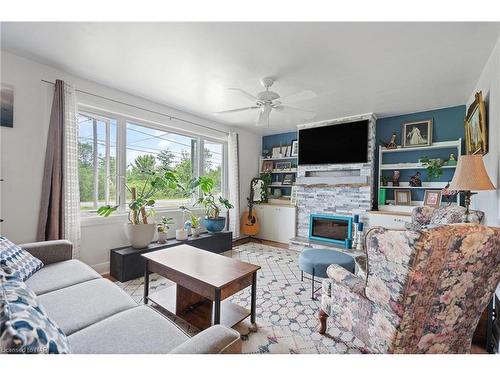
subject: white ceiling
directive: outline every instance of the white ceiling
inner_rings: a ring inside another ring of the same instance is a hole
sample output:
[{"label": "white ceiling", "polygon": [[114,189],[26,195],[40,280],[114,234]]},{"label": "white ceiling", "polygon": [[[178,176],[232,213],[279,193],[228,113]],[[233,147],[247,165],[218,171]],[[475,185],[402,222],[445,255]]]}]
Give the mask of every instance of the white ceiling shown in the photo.
[{"label": "white ceiling", "polygon": [[316,98],[293,104],[298,107],[317,112],[315,121],[362,113],[375,112],[379,117],[462,104],[467,100],[499,35],[499,23],[2,23],[2,48],[97,82],[217,121],[244,127],[267,134],[294,130],[296,125],[304,121],[299,117],[272,112],[269,128],[254,128],[257,112],[241,113],[216,117],[212,112],[252,105],[249,101],[225,90],[229,87],[239,87],[254,94],[262,90],[258,80],[265,75],[278,79],[272,89],[284,96],[303,90],[311,90],[318,94]]}]

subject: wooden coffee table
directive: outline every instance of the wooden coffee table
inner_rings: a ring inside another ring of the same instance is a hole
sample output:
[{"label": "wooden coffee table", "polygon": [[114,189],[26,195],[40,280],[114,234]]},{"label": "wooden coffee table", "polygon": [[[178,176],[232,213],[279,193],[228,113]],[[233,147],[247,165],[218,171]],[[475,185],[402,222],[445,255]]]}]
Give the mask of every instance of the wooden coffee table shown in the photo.
[{"label": "wooden coffee table", "polygon": [[[199,329],[204,329],[216,324],[222,324],[231,327],[250,316],[252,328],[256,329],[255,320],[257,272],[261,267],[216,254],[187,245],[181,245],[172,248],[144,254],[145,264],[144,303],[152,302],[185,320]],[[149,273],[156,273],[176,283],[176,287],[169,287],[154,293],[149,294]],[[251,285],[251,306],[250,310],[230,302],[227,298]]]}]

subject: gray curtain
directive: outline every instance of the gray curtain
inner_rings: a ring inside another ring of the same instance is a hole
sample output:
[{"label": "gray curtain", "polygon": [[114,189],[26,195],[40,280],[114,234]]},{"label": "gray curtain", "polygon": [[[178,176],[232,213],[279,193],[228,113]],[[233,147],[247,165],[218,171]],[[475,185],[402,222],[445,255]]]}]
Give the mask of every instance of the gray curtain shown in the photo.
[{"label": "gray curtain", "polygon": [[64,120],[65,116],[64,109],[64,82],[60,80],[56,80],[50,119],[47,141],[42,188],[42,192],[37,234],[37,240],[39,241],[60,239],[64,238],[64,210],[63,173],[63,160]]}]

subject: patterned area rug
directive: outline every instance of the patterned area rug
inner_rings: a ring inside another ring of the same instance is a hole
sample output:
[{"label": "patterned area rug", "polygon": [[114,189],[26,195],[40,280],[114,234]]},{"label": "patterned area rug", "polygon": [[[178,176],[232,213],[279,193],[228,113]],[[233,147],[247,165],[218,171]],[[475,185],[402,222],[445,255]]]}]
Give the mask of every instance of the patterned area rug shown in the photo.
[{"label": "patterned area rug", "polygon": [[[311,284],[309,280],[300,281],[300,272],[298,266],[298,252],[273,247],[256,243],[248,243],[236,247],[232,250],[223,254],[230,257],[262,266],[258,274],[257,289],[257,332],[249,332],[250,323],[248,318],[234,327],[242,336],[243,344],[242,351],[249,354],[278,353],[288,354],[301,353],[359,353],[359,351],[348,347],[343,343],[336,341],[331,335],[321,335],[317,332],[319,324],[316,317],[320,307],[319,300],[311,300]],[[138,303],[142,302],[143,294],[143,277],[124,283],[116,283],[121,287]],[[173,286],[172,282],[154,273],[150,278],[150,292]],[[250,287],[232,296],[232,301],[245,307],[250,308]],[[186,322],[163,310],[175,323],[190,335],[198,333],[197,329]],[[336,335],[335,328],[330,328],[328,333]]]}]

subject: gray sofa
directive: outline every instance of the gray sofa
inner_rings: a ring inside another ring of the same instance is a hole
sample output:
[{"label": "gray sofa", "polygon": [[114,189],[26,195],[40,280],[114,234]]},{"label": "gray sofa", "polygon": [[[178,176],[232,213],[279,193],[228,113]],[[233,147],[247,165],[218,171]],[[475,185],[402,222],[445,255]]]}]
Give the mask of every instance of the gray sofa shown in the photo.
[{"label": "gray sofa", "polygon": [[73,353],[135,353],[139,354],[154,353],[235,353],[241,352],[241,342],[239,333],[232,329],[219,325],[211,327],[191,338],[187,335],[171,321],[149,306],[137,304],[127,293],[110,281],[101,277],[96,271],[78,260],[72,259],[72,245],[69,241],[59,240],[19,245],[44,262],[44,267],[26,281],[27,286],[33,290],[49,315],[68,337]]}]

